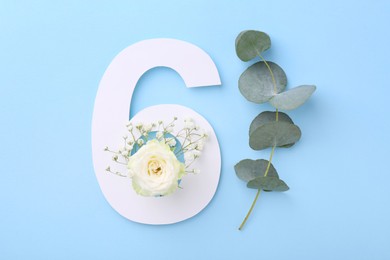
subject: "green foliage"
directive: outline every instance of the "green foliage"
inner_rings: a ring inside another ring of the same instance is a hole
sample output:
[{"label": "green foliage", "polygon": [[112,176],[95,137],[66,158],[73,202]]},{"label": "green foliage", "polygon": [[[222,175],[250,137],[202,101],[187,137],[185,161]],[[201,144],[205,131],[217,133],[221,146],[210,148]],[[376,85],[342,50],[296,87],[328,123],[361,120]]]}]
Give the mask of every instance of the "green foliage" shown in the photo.
[{"label": "green foliage", "polygon": [[247,185],[248,188],[257,189],[261,189],[267,191],[281,191],[279,192],[287,191],[289,188],[285,182],[276,177],[260,176],[248,182]]},{"label": "green foliage", "polygon": [[[257,134],[256,133],[253,137],[252,135],[255,130],[258,132],[264,131],[260,128],[266,124],[276,122],[276,117],[278,114],[278,122],[284,122],[291,125],[294,125],[295,127],[290,126],[288,126],[293,128],[295,133],[299,136],[294,137],[299,139],[300,137],[300,129],[296,126],[294,124],[291,118],[286,114],[282,112],[277,112],[279,113],[268,111],[264,111],[259,114],[252,122],[249,130],[250,142],[250,144],[252,139],[252,141],[254,146],[257,147],[256,143],[262,143],[262,141],[260,140],[256,140],[257,138],[256,139]],[[288,144],[282,145],[282,140],[279,140],[280,144],[276,146],[286,148],[290,147],[296,143],[294,142],[289,142]],[[262,149],[264,149],[268,147],[272,147],[274,145],[267,145],[267,146],[263,148]],[[250,145],[253,149],[258,150],[262,150],[254,148]],[[261,137],[260,135],[260,139],[262,139]]]},{"label": "green foliage", "polygon": [[[252,65],[247,69],[243,72],[239,79],[239,89],[242,95],[249,101],[260,104],[267,102],[276,95],[281,92],[285,90],[287,83],[287,78],[285,72],[276,64],[272,62],[268,62],[266,63],[261,61]],[[272,69],[273,75],[270,74],[268,66]]]},{"label": "green foliage", "polygon": [[270,37],[266,33],[258,31],[252,30],[247,30],[240,33],[236,39],[236,44],[235,42],[237,56],[243,61],[248,61],[254,58],[259,55],[266,50],[270,48],[271,44]]},{"label": "green foliage", "polygon": [[275,112],[267,111],[260,113],[252,122],[249,129],[249,146],[255,150],[262,150],[268,148],[272,148],[269,160],[259,159],[257,160],[245,159],[236,164],[234,168],[238,178],[246,182],[248,188],[257,189],[258,191],[250,209],[239,229],[241,230],[249,216],[258,198],[261,191],[287,191],[289,188],[285,182],[279,178],[279,176],[271,162],[274,152],[277,147],[287,148],[293,146],[301,137],[301,130],[288,115],[278,110],[292,110],[304,104],[310,97],[317,88],[313,85],[304,85],[293,88],[289,90],[285,90],[287,85],[287,78],[285,73],[282,68],[273,62],[267,61],[263,58],[262,53],[271,47],[271,41],[269,36],[263,32],[251,30],[247,30],[240,33],[236,39],[236,52],[238,57],[243,61],[249,61],[259,56],[260,60],[247,68],[241,75],[238,82],[238,86],[241,93],[248,101],[260,104],[268,102],[277,110]]},{"label": "green foliage", "polygon": [[[268,167],[269,161],[262,159],[254,160],[248,159],[244,159],[235,165],[235,170],[237,177],[246,182],[252,181],[258,177],[262,177],[266,171],[267,167]],[[267,176],[271,177],[275,177],[278,178],[278,174],[276,170],[272,164],[270,164],[270,165]]]},{"label": "green foliage", "polygon": [[246,159],[241,161],[235,165],[235,170],[237,177],[246,182],[248,188],[261,189],[265,191],[284,191],[288,190],[288,186],[281,180],[280,180],[277,172],[273,165],[269,161],[262,159],[254,160]]},{"label": "green foliage", "polygon": [[256,150],[260,150],[275,146],[278,147],[283,147],[294,144],[299,140],[301,136],[301,132],[298,126],[290,123],[278,121],[269,122],[258,127],[250,134],[249,140],[249,144],[252,149]]},{"label": "green foliage", "polygon": [[315,91],[316,87],[312,85],[303,85],[278,94],[272,97],[269,102],[273,106],[277,109],[286,110],[291,110],[296,108],[302,105],[312,94]]}]

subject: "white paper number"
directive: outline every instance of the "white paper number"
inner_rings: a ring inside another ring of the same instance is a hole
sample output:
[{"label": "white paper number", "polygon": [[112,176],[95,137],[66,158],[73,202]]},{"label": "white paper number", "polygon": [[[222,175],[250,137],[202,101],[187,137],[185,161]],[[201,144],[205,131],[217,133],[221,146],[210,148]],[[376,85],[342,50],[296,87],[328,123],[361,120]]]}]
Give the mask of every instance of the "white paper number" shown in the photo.
[{"label": "white paper number", "polygon": [[219,180],[221,164],[221,159],[218,141],[213,129],[206,119],[188,107],[171,104],[158,105],[149,107],[136,114],[130,121],[149,123],[159,120],[170,121],[175,115],[179,118],[191,117],[203,128],[209,132],[209,138],[199,162],[200,174],[186,176],[182,179],[181,188],[172,195],[156,198],[138,196],[132,189],[130,179],[109,174],[104,170],[107,166],[113,164],[110,155],[103,151],[104,146],[114,147],[120,147],[123,142],[122,136],[126,133],[125,125],[128,120],[132,96],[137,83],[141,76],[150,69],[161,66],[168,67],[176,71],[183,79],[187,87],[195,87],[217,85],[221,84],[219,74],[213,61],[204,51],[196,46],[186,42],[173,39],[152,39],[139,42],[128,47],[118,54],[111,63],[102,77],[96,97],[92,122],[92,151],[95,173],[101,189],[108,202],[118,213],[132,221],[148,224],[166,224],[175,223],[190,218],[205,208],[215,194]]}]

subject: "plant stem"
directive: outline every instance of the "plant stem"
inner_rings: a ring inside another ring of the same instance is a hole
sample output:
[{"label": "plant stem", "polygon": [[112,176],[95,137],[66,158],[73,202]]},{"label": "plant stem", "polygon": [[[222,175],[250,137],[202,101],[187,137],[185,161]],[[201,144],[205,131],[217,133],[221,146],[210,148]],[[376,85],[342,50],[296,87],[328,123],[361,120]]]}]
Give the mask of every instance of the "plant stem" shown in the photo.
[{"label": "plant stem", "polygon": [[[258,189],[257,193],[253,202],[246,216],[238,229],[241,231],[243,228],[251,213],[254,207],[255,206],[259,196],[261,192],[261,189]],[[270,168],[271,163],[276,146],[274,145],[272,148],[270,156],[266,170],[264,176],[265,177],[267,176]]]},{"label": "plant stem", "polygon": [[[275,94],[277,94],[277,87],[275,78],[272,70],[268,63],[260,53],[258,53],[258,55],[260,58],[264,63],[268,69],[270,73],[271,78],[273,83],[273,86]],[[275,121],[278,121],[278,109],[276,109],[276,112]]]},{"label": "plant stem", "polygon": [[261,191],[261,189],[258,189],[256,196],[246,216],[240,226],[239,229],[241,231],[250,215],[257,201]]},{"label": "plant stem", "polygon": [[270,73],[270,74],[273,84],[275,95],[277,92],[277,87],[275,78],[273,73],[268,63],[261,54],[258,54],[262,61],[264,62]]}]

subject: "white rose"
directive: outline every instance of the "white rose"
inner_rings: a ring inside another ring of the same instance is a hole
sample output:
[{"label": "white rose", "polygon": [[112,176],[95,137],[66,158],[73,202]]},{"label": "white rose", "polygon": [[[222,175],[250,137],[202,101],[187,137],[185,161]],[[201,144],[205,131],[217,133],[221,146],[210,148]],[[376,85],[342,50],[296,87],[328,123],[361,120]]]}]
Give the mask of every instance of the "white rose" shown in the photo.
[{"label": "white rose", "polygon": [[178,182],[185,173],[185,165],[179,161],[168,145],[162,142],[161,143],[156,140],[147,141],[147,144],[143,146],[133,155],[129,159],[128,163],[129,177],[132,178],[132,186],[137,193],[144,196],[154,196],[167,195],[172,193],[178,188]]}]

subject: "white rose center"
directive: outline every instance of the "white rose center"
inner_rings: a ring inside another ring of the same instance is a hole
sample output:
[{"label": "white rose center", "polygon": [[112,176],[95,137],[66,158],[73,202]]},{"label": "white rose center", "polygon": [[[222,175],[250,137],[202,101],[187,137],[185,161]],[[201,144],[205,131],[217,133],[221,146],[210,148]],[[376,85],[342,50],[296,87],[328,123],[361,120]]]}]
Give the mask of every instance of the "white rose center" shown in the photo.
[{"label": "white rose center", "polygon": [[161,175],[163,171],[162,169],[162,165],[159,160],[153,159],[148,162],[148,175],[155,175],[159,176]]}]

